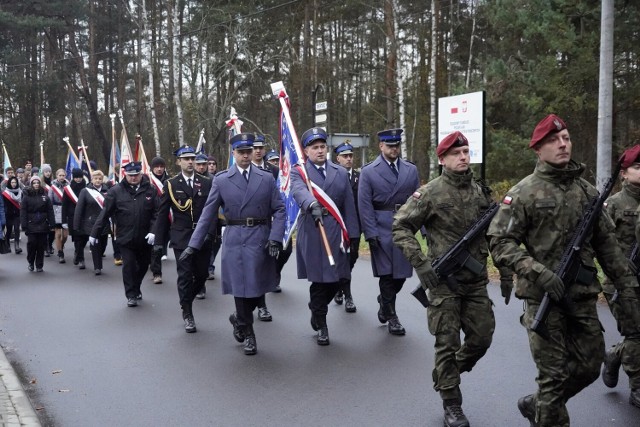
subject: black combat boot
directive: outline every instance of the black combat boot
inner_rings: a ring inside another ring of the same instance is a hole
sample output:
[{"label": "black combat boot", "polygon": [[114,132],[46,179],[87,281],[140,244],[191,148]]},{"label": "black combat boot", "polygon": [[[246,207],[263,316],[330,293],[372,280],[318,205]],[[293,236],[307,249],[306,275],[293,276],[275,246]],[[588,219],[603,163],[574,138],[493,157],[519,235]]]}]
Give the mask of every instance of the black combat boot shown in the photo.
[{"label": "black combat boot", "polygon": [[339,305],[342,305],[343,303],[344,298],[343,297],[343,291],[341,290],[339,290],[334,297],[334,302]]},{"label": "black combat boot", "polygon": [[461,405],[461,399],[448,399],[443,401],[444,413],[444,425],[447,427],[469,427],[469,423],[468,420],[464,414]]},{"label": "black combat boot", "polygon": [[403,326],[400,322],[396,314],[394,309],[393,304],[385,304],[383,307],[383,311],[387,319],[388,323],[388,330],[390,334],[394,335],[398,335],[400,336],[405,335],[406,332]]},{"label": "black combat boot", "polygon": [[632,405],[640,408],[640,389],[632,389],[630,395],[629,399],[629,403]]},{"label": "black combat boot", "polygon": [[185,331],[188,333],[192,333],[197,332],[197,330],[194,318],[191,307],[182,306],[182,316],[184,321],[185,327]]},{"label": "black combat boot", "polygon": [[619,371],[621,364],[621,358],[617,351],[616,345],[607,350],[604,361],[601,375],[604,383],[607,387],[612,388],[616,387],[619,377]]},{"label": "black combat boot", "polygon": [[22,253],[22,249],[20,247],[20,243],[19,239],[15,239],[14,242],[15,250],[15,254],[17,255],[21,253]]},{"label": "black combat boot", "polygon": [[378,320],[383,324],[387,322],[387,318],[384,311],[382,302],[381,295],[377,295],[377,300],[379,304],[379,309],[377,314],[378,316]]},{"label": "black combat boot", "polygon": [[80,270],[84,270],[86,268],[85,264],[85,260],[82,258],[80,259],[79,260],[79,268]]},{"label": "black combat boot", "polygon": [[236,313],[234,312],[229,316],[229,320],[233,327],[233,335],[236,341],[240,343],[244,342],[245,336],[244,332],[242,328],[239,324],[238,322]]},{"label": "black combat boot", "polygon": [[318,332],[317,337],[317,345],[325,346],[330,344],[328,332],[328,328],[326,322],[326,316],[315,316],[317,329]]},{"label": "black combat boot", "polygon": [[255,355],[257,352],[257,348],[255,334],[252,325],[246,325],[244,328],[244,333],[245,337],[243,350],[245,355]]},{"label": "black combat boot", "polygon": [[536,427],[537,425],[535,421],[535,399],[534,395],[528,395],[519,399],[517,403],[518,408],[523,416],[530,421],[530,427]]}]

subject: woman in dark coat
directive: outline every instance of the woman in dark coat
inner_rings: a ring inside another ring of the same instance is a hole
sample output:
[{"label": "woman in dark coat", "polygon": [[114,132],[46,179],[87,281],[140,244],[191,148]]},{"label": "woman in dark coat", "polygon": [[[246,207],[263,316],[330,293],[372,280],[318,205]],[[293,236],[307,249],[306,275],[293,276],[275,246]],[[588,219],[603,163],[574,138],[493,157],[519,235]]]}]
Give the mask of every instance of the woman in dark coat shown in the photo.
[{"label": "woman in dark coat", "polygon": [[[88,185],[80,192],[74,216],[73,227],[82,237],[86,243],[91,233],[92,229],[96,221],[104,206],[104,198],[108,190],[107,186],[103,184],[104,174],[99,170],[94,170],[91,175],[91,184]],[[102,255],[106,247],[108,241],[109,223],[105,222],[104,228],[100,231],[97,244],[90,246],[95,274],[100,276],[102,268]]]},{"label": "woman in dark coat", "polygon": [[67,190],[65,190],[62,205],[62,225],[63,229],[68,229],[68,232],[71,237],[74,244],[74,251],[73,264],[76,265],[80,264],[80,269],[85,269],[84,258],[84,248],[88,240],[88,236],[84,236],[79,230],[74,227],[74,215],[78,201],[78,197],[81,192],[86,186],[82,169],[75,167],[72,171],[72,179]]},{"label": "woman in dark coat", "polygon": [[43,267],[44,253],[47,248],[47,234],[55,227],[55,220],[52,202],[45,193],[40,179],[37,175],[30,179],[30,187],[25,190],[25,194],[22,201],[20,214],[21,224],[22,228],[27,236],[27,253],[28,267],[29,271],[34,271],[34,261],[37,272],[43,272]]},{"label": "woman in dark coat", "polygon": [[19,181],[17,177],[14,176],[8,179],[7,185],[2,195],[4,199],[6,226],[7,231],[5,236],[8,243],[12,238],[14,241],[15,253],[19,254],[23,252],[20,246],[20,208],[23,195],[23,190],[21,189]]}]

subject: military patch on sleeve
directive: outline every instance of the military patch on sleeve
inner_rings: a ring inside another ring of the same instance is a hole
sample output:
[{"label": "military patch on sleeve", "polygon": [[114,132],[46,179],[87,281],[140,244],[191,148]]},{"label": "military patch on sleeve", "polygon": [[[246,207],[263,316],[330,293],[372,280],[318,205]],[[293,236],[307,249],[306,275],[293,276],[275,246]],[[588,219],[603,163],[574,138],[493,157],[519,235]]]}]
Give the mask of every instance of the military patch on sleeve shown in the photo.
[{"label": "military patch on sleeve", "polygon": [[507,205],[510,205],[513,199],[511,196],[505,196],[504,200],[503,198],[503,203]]},{"label": "military patch on sleeve", "polygon": [[420,199],[422,195],[420,192],[417,191],[412,194],[412,197],[416,199]]}]

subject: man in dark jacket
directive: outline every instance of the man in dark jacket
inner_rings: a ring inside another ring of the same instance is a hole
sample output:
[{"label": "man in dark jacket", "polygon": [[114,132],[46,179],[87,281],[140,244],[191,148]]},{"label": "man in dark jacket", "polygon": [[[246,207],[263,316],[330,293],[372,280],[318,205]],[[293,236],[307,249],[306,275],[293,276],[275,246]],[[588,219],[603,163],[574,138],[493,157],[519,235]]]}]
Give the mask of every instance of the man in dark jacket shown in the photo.
[{"label": "man in dark jacket", "polygon": [[[167,249],[167,242],[163,244],[162,250],[158,251],[153,250],[151,257],[150,268],[153,275],[153,284],[162,284],[162,265],[161,263],[162,259],[166,259]],[[166,171],[166,161],[161,157],[154,157],[151,161],[150,165],[152,173],[156,180],[156,185],[163,184],[169,177]],[[160,197],[161,188],[158,192]]]},{"label": "man in dark jacket", "polygon": [[105,205],[92,229],[89,241],[91,245],[97,244],[102,231],[109,218],[113,217],[118,226],[116,236],[123,260],[123,279],[128,307],[135,307],[142,298],[140,286],[149,266],[151,254],[151,247],[154,243],[156,237],[150,231],[156,219],[158,202],[157,191],[150,183],[149,178],[141,174],[141,162],[132,162],[124,166],[125,172],[125,179],[109,190],[105,198]]},{"label": "man in dark jacket", "polygon": [[74,226],[74,216],[79,194],[86,185],[82,169],[75,167],[72,171],[72,178],[69,185],[65,190],[62,202],[62,227],[68,230],[74,244],[74,250],[73,265],[80,265],[79,269],[85,269],[84,258],[84,248],[89,238],[90,230],[84,236]]}]

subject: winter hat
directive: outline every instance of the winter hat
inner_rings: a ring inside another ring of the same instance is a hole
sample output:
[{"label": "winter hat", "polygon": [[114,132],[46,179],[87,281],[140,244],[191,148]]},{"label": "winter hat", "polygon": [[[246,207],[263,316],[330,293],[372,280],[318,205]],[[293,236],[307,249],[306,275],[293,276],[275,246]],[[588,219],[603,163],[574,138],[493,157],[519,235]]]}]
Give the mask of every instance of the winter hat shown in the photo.
[{"label": "winter hat", "polygon": [[82,169],[78,168],[74,168],[73,170],[72,168],[72,178],[82,178],[84,177]]},{"label": "winter hat", "polygon": [[150,164],[151,168],[154,168],[160,166],[166,166],[165,160],[161,157],[154,157],[151,162]]},{"label": "winter hat", "polygon": [[50,164],[43,164],[42,163],[41,168],[42,173],[48,172],[46,171],[52,172],[52,169]]},{"label": "winter hat", "polygon": [[40,184],[41,182],[41,180],[39,176],[35,175],[31,177],[29,181],[30,183],[31,186],[35,180],[36,181],[37,180]]}]

